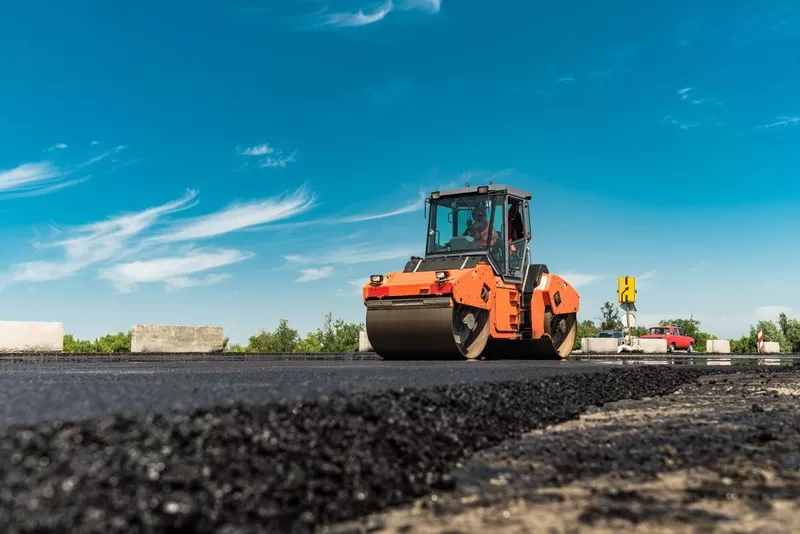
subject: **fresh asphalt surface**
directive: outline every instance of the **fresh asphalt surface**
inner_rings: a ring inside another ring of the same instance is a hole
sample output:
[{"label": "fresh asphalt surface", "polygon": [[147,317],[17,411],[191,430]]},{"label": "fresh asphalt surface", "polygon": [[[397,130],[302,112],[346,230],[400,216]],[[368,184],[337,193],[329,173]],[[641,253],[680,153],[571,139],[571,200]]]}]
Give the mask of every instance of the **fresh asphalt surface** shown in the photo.
[{"label": "fresh asphalt surface", "polygon": [[[586,410],[624,399],[641,399],[664,395],[703,375],[740,373],[747,368],[686,365],[620,365],[568,362],[274,362],[236,362],[13,364],[0,365],[0,394],[3,400],[0,445],[0,532],[183,532],[241,534],[268,532],[312,533],[319,527],[353,519],[420,497],[430,491],[451,491],[455,485],[451,470],[475,453],[519,437],[521,433],[575,419]],[[639,456],[659,457],[658,443],[643,444],[633,440]],[[795,368],[755,368],[755,375],[797,374]],[[552,450],[571,451],[575,446],[555,444]],[[702,438],[717,444],[714,434],[701,433]]]},{"label": "fresh asphalt surface", "polygon": [[240,403],[253,405],[279,401],[313,400],[333,393],[480,383],[533,380],[557,375],[578,374],[609,370],[610,364],[581,362],[536,361],[430,362],[337,361],[315,362],[310,361],[226,362],[203,361],[193,362],[0,364],[0,428],[15,424],[33,424],[50,421],[73,421],[112,415],[134,415],[148,412],[165,413],[169,411],[227,406]]}]

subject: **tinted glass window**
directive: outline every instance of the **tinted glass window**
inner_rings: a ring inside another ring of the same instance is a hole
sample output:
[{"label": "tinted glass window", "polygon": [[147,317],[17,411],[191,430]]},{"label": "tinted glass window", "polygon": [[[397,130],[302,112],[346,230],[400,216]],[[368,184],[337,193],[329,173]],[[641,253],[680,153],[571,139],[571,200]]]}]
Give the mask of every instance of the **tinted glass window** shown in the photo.
[{"label": "tinted glass window", "polygon": [[491,212],[488,205],[488,195],[468,194],[455,197],[448,197],[432,200],[429,221],[427,253],[458,252],[472,251],[487,248],[486,239]]}]

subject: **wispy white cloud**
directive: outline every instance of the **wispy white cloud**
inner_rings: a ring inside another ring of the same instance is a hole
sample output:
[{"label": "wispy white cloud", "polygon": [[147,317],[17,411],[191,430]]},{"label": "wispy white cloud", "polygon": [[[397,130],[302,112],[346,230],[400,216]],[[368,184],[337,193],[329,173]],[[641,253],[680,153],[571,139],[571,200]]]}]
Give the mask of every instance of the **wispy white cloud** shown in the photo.
[{"label": "wispy white cloud", "polygon": [[109,280],[122,292],[128,292],[138,284],[151,283],[164,283],[167,288],[172,290],[199,285],[207,285],[220,282],[226,278],[222,275],[212,275],[204,279],[192,279],[189,275],[240,262],[252,257],[252,253],[231,249],[226,249],[215,252],[205,252],[201,250],[193,250],[179,256],[166,257],[118,264],[108,268],[99,269],[99,278]]},{"label": "wispy white cloud", "polygon": [[48,186],[23,192],[4,194],[0,195],[0,200],[7,200],[21,198],[27,198],[49,194],[65,188],[80,184],[90,179],[92,175],[89,175],[84,177],[72,180],[64,181]]},{"label": "wispy white cloud", "polygon": [[[112,282],[120,291],[128,291],[140,284],[161,283],[169,291],[220,282],[227,274],[214,273],[204,277],[194,274],[251,258],[252,253],[234,249],[212,252],[194,250],[194,242],[284,220],[312,209],[316,203],[316,196],[302,188],[261,200],[236,203],[209,214],[164,221],[168,216],[196,207],[199,202],[196,191],[188,190],[182,198],[140,211],[127,213],[71,228],[54,228],[49,238],[33,243],[36,250],[47,258],[13,264],[6,277],[12,282],[45,282],[73,276],[88,268],[95,267],[99,279]],[[408,247],[401,245],[386,248],[380,243],[362,243],[349,239],[346,246],[309,257],[298,255],[288,257],[287,261],[298,267],[300,280],[328,278],[336,265],[347,265],[392,259],[418,253],[418,245]],[[3,174],[1,182],[6,190],[16,192],[21,187],[58,176],[59,171],[53,166],[44,165]],[[330,223],[367,222],[408,212],[424,206],[424,197],[420,191],[420,196],[414,203],[387,211],[343,216],[322,221]],[[187,243],[188,247],[170,250],[177,243]],[[67,186],[56,183],[46,187],[62,187]]]},{"label": "wispy white cloud", "polygon": [[261,160],[258,165],[261,168],[282,168],[288,166],[288,164],[293,163],[297,160],[295,160],[296,150],[287,156],[282,155],[280,152],[274,156],[269,156]]},{"label": "wispy white cloud", "polygon": [[[300,269],[301,276],[297,279],[298,283],[331,277],[334,269],[332,265],[349,265],[364,264],[392,260],[407,260],[413,255],[420,254],[419,247],[415,245],[393,244],[388,245],[384,242],[366,242],[339,249],[331,249],[315,256],[285,255],[286,267],[293,268],[311,264],[322,266]],[[349,290],[338,289],[335,293],[339,295],[350,295],[360,292],[361,287],[369,281],[368,274],[362,279],[351,279],[346,282]]]},{"label": "wispy white cloud", "polygon": [[192,287],[215,285],[231,278],[230,274],[210,274],[206,276],[198,278],[182,277],[175,277],[164,280],[165,288],[167,292],[173,292],[180,289],[184,289]]},{"label": "wispy white cloud", "polygon": [[[347,216],[323,218],[258,227],[252,228],[252,231],[275,230],[283,230],[291,228],[298,228],[311,226],[345,224],[367,222],[399,216],[420,210],[424,207],[427,193],[421,188],[416,199],[401,207],[379,212],[356,214]],[[515,169],[506,169],[498,171],[488,171],[480,169],[471,169],[460,174],[455,181],[451,181],[447,187],[462,187],[468,182],[472,185],[480,183],[496,182],[513,174]]]},{"label": "wispy white cloud", "polygon": [[33,197],[48,194],[87,181],[90,176],[69,180],[65,179],[71,174],[48,162],[25,163],[8,170],[0,170],[0,200],[7,200],[17,198]]},{"label": "wispy white cloud", "polygon": [[293,151],[286,156],[282,150],[278,150],[269,144],[264,143],[246,148],[237,147],[237,151],[241,156],[254,157],[261,157],[255,165],[257,168],[282,168],[296,162],[295,158],[297,151]]},{"label": "wispy white cloud", "polygon": [[128,145],[118,145],[96,156],[90,158],[85,162],[77,166],[82,167],[92,165],[101,161],[126,149]]},{"label": "wispy white cloud", "polygon": [[313,256],[307,256],[296,254],[283,256],[289,265],[300,265],[312,263],[325,266],[338,264],[349,265],[374,262],[404,258],[409,258],[413,255],[417,255],[421,253],[419,244],[387,244],[383,242],[367,242],[349,245],[345,248],[332,249]]},{"label": "wispy white cloud", "polygon": [[654,269],[646,272],[642,274],[637,277],[638,280],[646,280],[651,279],[656,276],[656,272]]},{"label": "wispy white cloud", "polygon": [[[161,282],[168,291],[217,283],[228,275],[215,273],[205,277],[192,277],[193,274],[252,258],[253,253],[231,249],[216,251],[195,250],[193,241],[224,235],[254,225],[287,218],[311,208],[316,197],[300,187],[297,191],[266,199],[231,205],[217,212],[195,218],[177,219],[158,234],[151,231],[166,216],[190,209],[198,204],[196,191],[188,190],[182,198],[151,208],[68,229],[57,229],[55,238],[49,242],[34,244],[41,251],[60,248],[64,257],[58,260],[34,261],[13,265],[9,275],[10,280],[17,282],[44,282],[72,276],[88,267],[99,264],[99,279],[111,281],[121,291],[129,291],[138,284]],[[177,242],[191,242],[170,253],[170,247]]]},{"label": "wispy white cloud", "polygon": [[590,284],[603,279],[603,277],[599,275],[580,273],[569,272],[561,275],[569,284],[576,288],[583,287]]},{"label": "wispy white cloud", "polygon": [[161,216],[187,209],[197,204],[193,201],[197,193],[190,190],[180,199],[135,213],[131,213],[70,229],[66,238],[48,243],[36,243],[37,248],[43,249],[58,248],[63,249],[64,259],[60,261],[38,261],[22,263],[13,266],[11,278],[16,281],[42,282],[54,280],[70,276],[95,263],[123,257],[137,249],[128,250],[127,246],[130,240],[153,225]]},{"label": "wispy white cloud", "polygon": [[406,0],[405,2],[401,2],[400,9],[417,9],[431,13],[438,13],[441,9],[441,0]]},{"label": "wispy white cloud", "polygon": [[39,162],[35,163],[27,163],[20,165],[13,169],[0,171],[0,192],[25,190],[39,187],[44,183],[48,183],[52,180],[60,177],[64,174],[50,162]]},{"label": "wispy white cloud", "polygon": [[723,106],[724,104],[715,98],[707,97],[705,98],[696,98],[691,100],[691,103],[695,105],[704,105],[706,104],[719,106]]},{"label": "wispy white cloud", "polygon": [[363,263],[367,263],[404,258],[409,258],[413,255],[421,255],[420,244],[405,244],[387,245],[385,241],[377,242],[350,245],[345,249],[336,249],[323,254],[320,259],[320,263],[327,264],[345,264],[349,265]]},{"label": "wispy white cloud", "polygon": [[279,230],[312,226],[356,223],[377,220],[402,215],[423,208],[425,201],[425,195],[421,190],[418,199],[413,202],[399,208],[383,212],[358,214],[343,217],[323,218],[310,220],[256,227],[251,229],[252,231]]},{"label": "wispy white cloud", "polygon": [[572,76],[565,76],[560,78],[556,81],[559,83],[569,82],[573,82],[577,80]]},{"label": "wispy white cloud", "polygon": [[287,262],[294,263],[305,263],[306,261],[305,257],[304,257],[300,255],[285,255],[284,258]]},{"label": "wispy white cloud", "polygon": [[393,210],[383,212],[368,214],[361,214],[338,218],[332,219],[329,221],[332,223],[352,223],[369,221],[393,217],[415,211],[421,209],[425,204],[425,195],[420,193],[419,199],[414,202]]},{"label": "wispy white cloud", "polygon": [[58,143],[46,149],[45,150],[45,151],[50,152],[56,150],[60,150],[67,149],[68,145],[64,143]]},{"label": "wispy white cloud", "polygon": [[90,144],[91,146],[95,146],[100,144],[100,142],[96,140],[92,140]]},{"label": "wispy white cloud", "polygon": [[693,87],[686,87],[676,91],[682,101],[690,101],[691,104],[698,105],[710,104],[718,106],[722,106],[724,104],[717,99],[712,97],[697,97],[690,99],[690,94],[696,89]]},{"label": "wispy white cloud", "polygon": [[777,117],[775,121],[759,126],[758,126],[753,129],[765,129],[777,127],[784,127],[793,125],[800,124],[800,116],[780,116],[782,117]]},{"label": "wispy white cloud", "polygon": [[238,151],[240,155],[249,156],[259,156],[269,154],[275,150],[267,144],[261,144],[255,146],[244,149],[239,148]]},{"label": "wispy white cloud", "polygon": [[[120,145],[77,165],[56,166],[50,161],[29,162],[21,164],[11,169],[0,170],[0,200],[38,196],[47,194],[79,184],[89,179],[92,175],[86,175],[76,178],[68,179],[78,169],[92,165],[104,159],[125,149],[127,145]],[[46,150],[67,149],[67,144],[58,144]]]},{"label": "wispy white cloud", "polygon": [[301,276],[295,281],[300,282],[306,282],[319,280],[323,279],[328,278],[332,275],[333,271],[333,267],[329,266],[325,266],[320,268],[309,268],[301,270]]},{"label": "wispy white cloud", "polygon": [[314,15],[311,27],[322,27],[329,26],[339,28],[346,28],[366,26],[382,21],[393,11],[420,10],[432,15],[441,11],[441,0],[402,0],[396,1],[388,0],[380,4],[374,4],[369,8],[363,9],[353,12],[328,12],[327,7]]},{"label": "wispy white cloud", "polygon": [[157,243],[167,243],[212,237],[254,226],[268,223],[289,218],[305,212],[314,206],[316,197],[304,188],[300,188],[293,193],[250,202],[233,204],[218,212],[208,215],[180,221],[167,231],[148,240]]},{"label": "wispy white cloud", "polygon": [[666,122],[684,130],[688,130],[696,128],[700,126],[700,124],[696,122],[688,120],[681,120],[677,119],[670,114],[662,119],[663,122]]},{"label": "wispy white cloud", "polygon": [[136,164],[141,162],[143,160],[140,158],[134,158],[136,159],[127,160],[117,163],[108,168],[105,172],[110,173]]},{"label": "wispy white cloud", "polygon": [[345,288],[341,288],[337,289],[335,293],[337,296],[341,296],[351,298],[362,293],[362,289],[369,281],[369,277],[365,276],[364,278],[347,280],[345,283]]},{"label": "wispy white cloud", "polygon": [[388,1],[374,9],[374,11],[368,12],[361,10],[354,12],[334,12],[320,17],[319,26],[349,27],[354,27],[372,24],[384,19],[393,9],[393,3]]},{"label": "wispy white cloud", "polygon": [[32,261],[18,264],[12,267],[10,278],[14,281],[40,282],[56,280],[74,275],[86,265],[77,261],[52,262],[40,261]]}]

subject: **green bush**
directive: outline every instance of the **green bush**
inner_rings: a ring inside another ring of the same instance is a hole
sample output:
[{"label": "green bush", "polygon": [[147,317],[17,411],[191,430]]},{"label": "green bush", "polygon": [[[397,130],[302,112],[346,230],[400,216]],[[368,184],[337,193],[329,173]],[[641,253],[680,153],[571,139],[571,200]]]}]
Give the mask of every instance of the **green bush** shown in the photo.
[{"label": "green bush", "polygon": [[130,352],[131,348],[131,331],[105,335],[92,341],[86,340],[76,339],[70,334],[65,334],[63,338],[63,352],[72,353],[119,353]]},{"label": "green bush", "polygon": [[[778,324],[771,321],[762,320],[758,322],[756,326],[751,326],[749,335],[745,336],[736,340],[731,340],[731,352],[740,354],[747,353],[757,353],[758,344],[757,330],[763,330],[763,337],[765,342],[778,342],[780,347],[780,352],[785,353],[792,352],[793,348],[791,343],[787,339]],[[785,313],[780,315],[785,317]]]},{"label": "green bush", "polygon": [[[324,328],[312,331],[301,337],[296,330],[290,327],[287,319],[280,319],[276,329],[272,332],[264,329],[249,338],[247,345],[231,344],[226,336],[223,343],[224,351],[230,353],[272,353],[357,352],[359,333],[364,327],[363,323],[353,323],[339,319],[332,321],[329,314]],[[731,340],[731,353],[757,353],[757,329],[763,329],[764,341],[778,341],[782,353],[800,352],[800,320],[788,318],[785,313],[781,313],[777,323],[772,321],[760,321],[754,326],[750,325],[750,332],[741,338]],[[64,335],[63,341],[65,353],[110,353],[131,352],[131,331],[105,335],[92,341],[77,339],[71,334]],[[581,338],[594,337],[602,330],[620,327],[621,321],[612,304],[607,301],[601,308],[600,325],[590,319],[579,322],[574,350],[581,350]],[[706,348],[706,341],[717,337],[700,329],[700,322],[691,316],[687,319],[676,318],[660,320],[659,325],[676,325],[686,334],[695,338],[695,351],[703,353]],[[633,336],[643,335],[647,329],[646,324],[632,328]]]},{"label": "green bush", "polygon": [[275,353],[352,352],[358,352],[359,332],[364,328],[363,324],[352,323],[339,319],[330,323],[324,328],[309,332],[305,337],[300,337],[297,330],[290,327],[287,319],[280,319],[277,328],[271,332],[263,328],[258,334],[250,337],[246,347],[236,346],[231,347],[227,352],[270,353]]}]

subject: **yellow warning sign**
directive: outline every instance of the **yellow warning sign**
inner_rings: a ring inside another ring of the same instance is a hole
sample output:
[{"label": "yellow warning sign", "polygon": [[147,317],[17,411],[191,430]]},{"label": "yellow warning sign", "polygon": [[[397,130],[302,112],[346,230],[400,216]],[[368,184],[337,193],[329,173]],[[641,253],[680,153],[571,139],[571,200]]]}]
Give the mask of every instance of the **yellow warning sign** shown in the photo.
[{"label": "yellow warning sign", "polygon": [[621,304],[630,303],[634,303],[636,298],[635,277],[624,276],[618,278],[618,302]]}]

